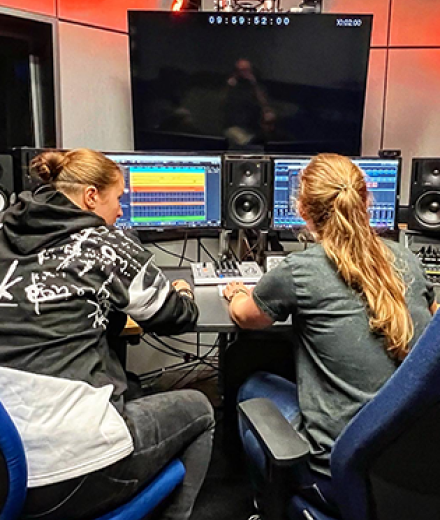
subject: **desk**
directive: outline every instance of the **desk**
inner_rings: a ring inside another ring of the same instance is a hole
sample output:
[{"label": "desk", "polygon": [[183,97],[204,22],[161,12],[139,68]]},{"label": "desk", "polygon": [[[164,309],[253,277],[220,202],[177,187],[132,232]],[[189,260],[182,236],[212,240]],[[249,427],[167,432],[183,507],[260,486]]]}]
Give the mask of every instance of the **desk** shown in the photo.
[{"label": "desk", "polygon": [[[217,286],[194,286],[190,267],[186,268],[163,268],[162,270],[169,280],[182,279],[186,280],[191,286],[194,293],[195,300],[199,309],[199,318],[195,330],[197,332],[209,332],[221,334],[234,333],[238,331],[237,327],[232,321],[229,315],[228,306],[228,302],[219,295],[219,291]],[[274,324],[273,328],[277,330],[290,330],[290,319],[285,322]]]},{"label": "desk", "polygon": [[143,330],[133,319],[128,316],[123,330],[121,333],[122,338],[123,337],[132,336],[138,336],[142,335],[143,331]]},{"label": "desk", "polygon": [[163,271],[169,280],[184,279],[191,285],[196,303],[199,309],[199,318],[194,332],[218,334],[219,379],[218,377],[219,392],[223,401],[223,434],[225,442],[225,447],[233,451],[238,443],[236,409],[236,395],[239,387],[250,374],[256,371],[265,369],[286,377],[293,371],[293,350],[290,339],[291,331],[291,319],[282,323],[277,323],[264,331],[241,331],[230,318],[228,308],[228,302],[220,296],[218,286],[194,286],[190,268],[164,268]]}]

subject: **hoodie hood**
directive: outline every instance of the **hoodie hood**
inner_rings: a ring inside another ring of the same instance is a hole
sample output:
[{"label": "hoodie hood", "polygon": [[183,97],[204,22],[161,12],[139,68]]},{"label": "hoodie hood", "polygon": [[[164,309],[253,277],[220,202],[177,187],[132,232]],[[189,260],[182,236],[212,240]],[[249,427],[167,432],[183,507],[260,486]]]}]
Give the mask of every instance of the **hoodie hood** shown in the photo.
[{"label": "hoodie hood", "polygon": [[93,213],[81,209],[60,192],[46,186],[34,192],[24,191],[18,197],[18,202],[4,212],[2,220],[3,225],[2,230],[11,251],[20,255],[29,255],[61,242],[72,234],[86,228],[106,225],[105,220]]}]

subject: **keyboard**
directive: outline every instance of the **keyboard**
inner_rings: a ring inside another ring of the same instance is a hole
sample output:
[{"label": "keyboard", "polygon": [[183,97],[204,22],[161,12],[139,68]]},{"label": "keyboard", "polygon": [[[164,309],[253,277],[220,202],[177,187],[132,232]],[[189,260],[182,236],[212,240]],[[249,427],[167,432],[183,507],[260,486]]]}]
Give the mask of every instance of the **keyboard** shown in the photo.
[{"label": "keyboard", "polygon": [[255,261],[239,262],[229,260],[220,262],[205,262],[191,263],[191,270],[194,281],[194,285],[224,285],[233,281],[238,281],[247,284],[256,284],[263,274],[259,265]]}]

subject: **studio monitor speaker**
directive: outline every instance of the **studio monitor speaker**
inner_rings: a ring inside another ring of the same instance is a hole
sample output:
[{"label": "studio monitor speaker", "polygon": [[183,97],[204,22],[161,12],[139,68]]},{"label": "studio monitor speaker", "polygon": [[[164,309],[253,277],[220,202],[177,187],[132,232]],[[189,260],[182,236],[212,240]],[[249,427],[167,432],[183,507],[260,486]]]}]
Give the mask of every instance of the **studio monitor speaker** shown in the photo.
[{"label": "studio monitor speaker", "polygon": [[13,164],[15,181],[15,191],[18,193],[24,190],[31,190],[41,183],[29,175],[29,167],[31,160],[46,149],[38,148],[18,147],[12,149]]},{"label": "studio monitor speaker", "polygon": [[11,155],[3,155],[3,153],[0,157],[0,212],[7,208],[9,204],[10,197],[15,190],[14,186],[13,163]]},{"label": "studio monitor speaker", "polygon": [[440,158],[415,158],[412,162],[411,188],[408,227],[411,230],[440,233]]},{"label": "studio monitor speaker", "polygon": [[224,156],[224,176],[223,205],[224,225],[225,229],[268,229],[270,222],[270,206],[272,198],[271,193],[272,184],[271,179],[271,162],[269,157],[243,156]]}]

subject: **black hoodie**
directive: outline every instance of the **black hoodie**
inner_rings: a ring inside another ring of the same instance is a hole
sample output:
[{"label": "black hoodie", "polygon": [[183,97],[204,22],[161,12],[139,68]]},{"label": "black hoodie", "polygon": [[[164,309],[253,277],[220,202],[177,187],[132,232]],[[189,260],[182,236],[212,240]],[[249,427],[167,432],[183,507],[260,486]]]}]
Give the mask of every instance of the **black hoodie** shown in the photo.
[{"label": "black hoodie", "polygon": [[17,203],[6,210],[0,224],[0,365],[29,372],[86,382],[96,387],[113,384],[113,403],[121,405],[120,398],[126,388],[125,374],[114,352],[109,349],[105,336],[110,310],[118,310],[130,315],[147,331],[154,331],[160,334],[176,334],[193,329],[198,313],[195,304],[187,297],[178,295],[153,261],[152,255],[133,237],[119,229],[107,226],[102,218],[93,213],[84,211],[59,192],[41,187],[36,193],[22,192]]}]

